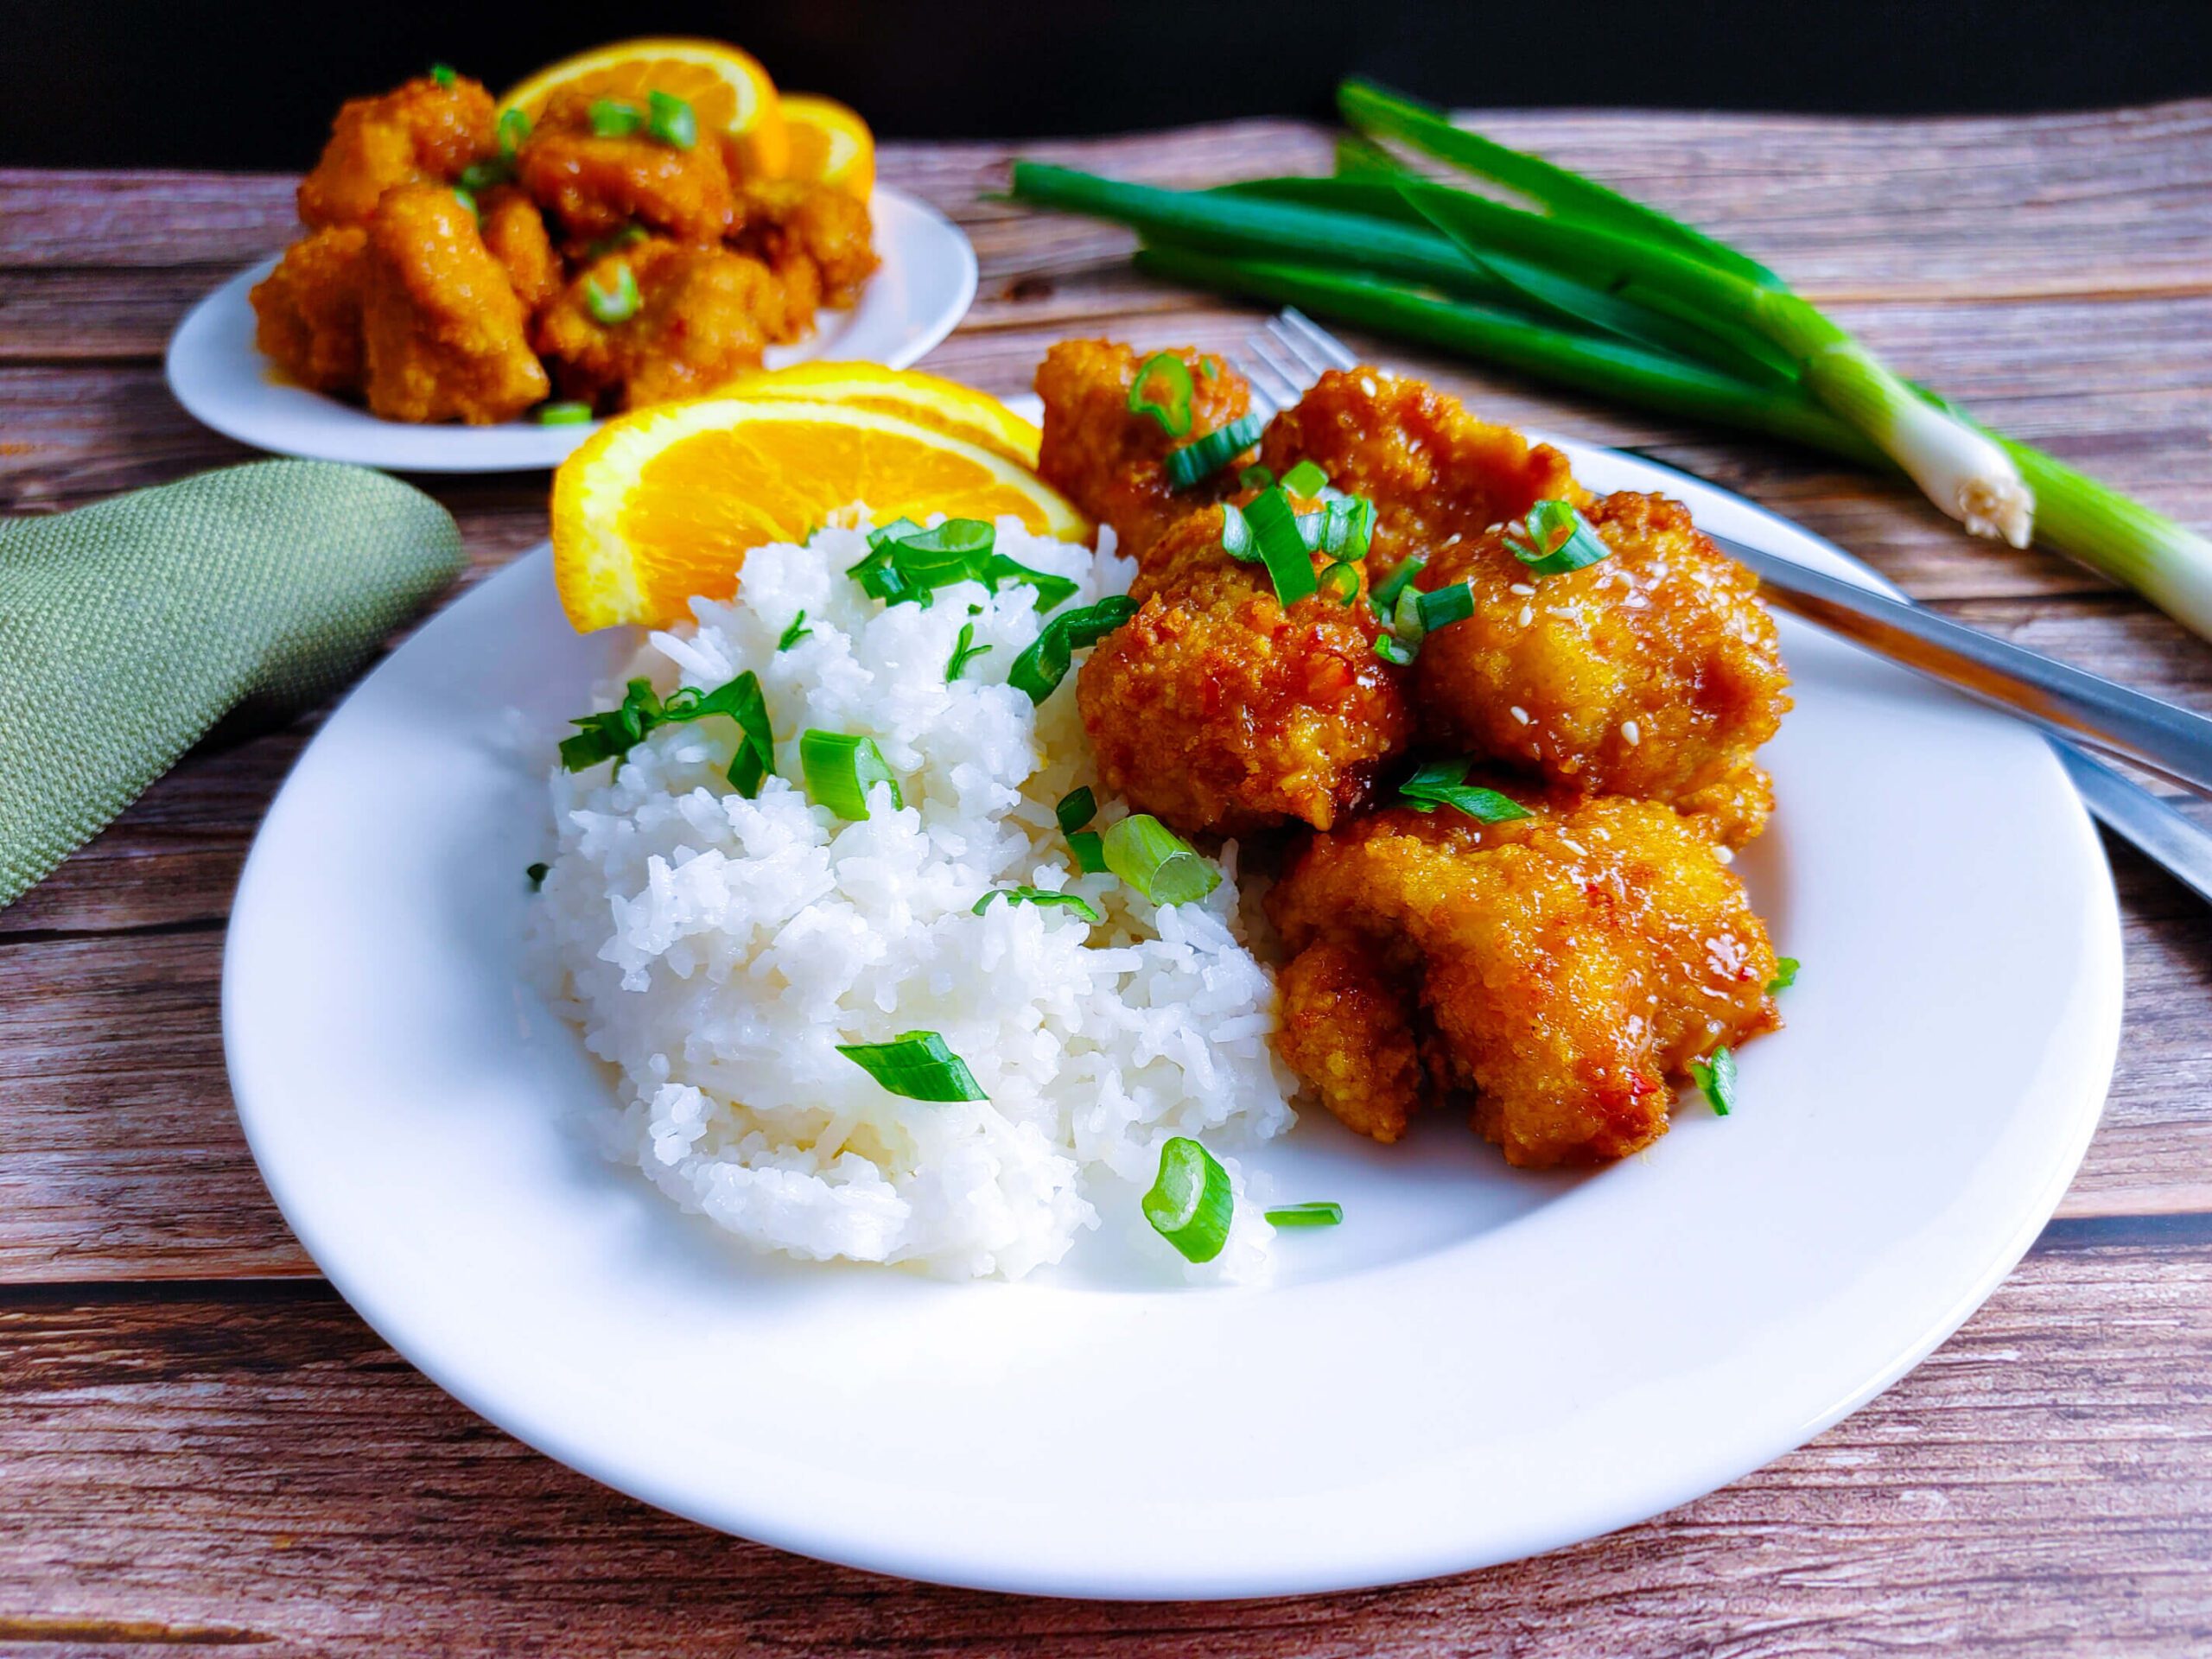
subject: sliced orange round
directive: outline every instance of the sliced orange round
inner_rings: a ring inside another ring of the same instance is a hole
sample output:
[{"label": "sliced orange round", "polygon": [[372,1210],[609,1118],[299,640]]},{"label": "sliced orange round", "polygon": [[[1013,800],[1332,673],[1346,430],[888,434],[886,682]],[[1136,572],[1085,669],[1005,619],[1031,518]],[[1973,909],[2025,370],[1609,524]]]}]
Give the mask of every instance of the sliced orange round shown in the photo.
[{"label": "sliced orange round", "polygon": [[874,186],[874,146],[872,133],[864,120],[848,105],[818,95],[786,93],[781,96],[780,108],[791,145],[788,176],[830,186],[867,200]]},{"label": "sliced orange round", "polygon": [[627,622],[662,626],[685,618],[691,596],[726,597],[735,591],[746,550],[772,541],[798,541],[822,524],[849,521],[863,509],[874,522],[941,514],[989,520],[1010,514],[1037,533],[1077,540],[1090,531],[1084,515],[1033,473],[995,451],[894,413],[834,402],[718,397],[645,409],[607,423],[564,461],[555,476],[551,516],[555,578],[567,616],[580,632]]},{"label": "sliced orange round", "polygon": [[702,131],[718,130],[730,135],[747,176],[782,177],[788,166],[789,145],[778,92],[762,66],[753,56],[727,43],[701,39],[646,37],[609,44],[559,61],[537,72],[504,95],[500,108],[520,108],[535,121],[556,92],[575,92],[591,98],[615,98],[642,105],[654,90],[681,98],[690,104]]},{"label": "sliced orange round", "polygon": [[938,376],[865,362],[810,361],[780,370],[751,372],[717,389],[717,395],[832,401],[898,414],[993,450],[1029,469],[1036,467],[1041,440],[1039,429],[988,394]]}]

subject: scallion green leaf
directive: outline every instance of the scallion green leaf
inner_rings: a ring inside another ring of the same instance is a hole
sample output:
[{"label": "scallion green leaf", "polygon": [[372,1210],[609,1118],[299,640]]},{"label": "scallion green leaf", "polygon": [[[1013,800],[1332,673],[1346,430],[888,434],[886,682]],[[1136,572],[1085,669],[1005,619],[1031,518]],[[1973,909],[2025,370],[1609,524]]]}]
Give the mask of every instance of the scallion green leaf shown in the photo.
[{"label": "scallion green leaf", "polygon": [[1036,641],[1022,652],[1009,669],[1007,683],[1027,694],[1034,703],[1041,704],[1063,681],[1071,667],[1072,651],[1092,645],[1125,623],[1137,611],[1137,604],[1125,594],[1109,595],[1089,606],[1062,613],[1046,624]]},{"label": "scallion green leaf", "polygon": [[982,915],[994,900],[1003,898],[1012,904],[1029,904],[1041,907],[1057,907],[1070,909],[1089,923],[1097,924],[1102,918],[1095,906],[1082,895],[1039,888],[1029,886],[1019,886],[1010,888],[995,889],[983,894],[973,906],[973,913]]},{"label": "scallion green leaf", "polygon": [[697,142],[698,133],[696,112],[688,100],[655,89],[649,92],[646,124],[651,136],[660,143],[679,149],[690,149]]},{"label": "scallion green leaf", "polygon": [[1393,630],[1402,640],[1416,645],[1433,632],[1471,617],[1475,607],[1471,583],[1465,581],[1446,584],[1430,592],[1410,588],[1402,591],[1393,611]]},{"label": "scallion green leaf", "polygon": [[747,798],[752,798],[773,766],[772,736],[758,677],[749,670],[710,693],[681,686],[664,702],[644,677],[629,681],[622,702],[614,709],[575,719],[581,731],[560,742],[560,757],[566,770],[579,771],[607,760],[620,760],[651,732],[661,726],[717,715],[732,717],[741,728],[741,741],[728,772],[729,781]]},{"label": "scallion green leaf", "polygon": [[1166,435],[1179,438],[1189,432],[1193,418],[1194,387],[1188,366],[1173,352],[1154,353],[1140,365],[1133,379],[1128,398],[1130,414],[1149,416]]},{"label": "scallion green leaf", "polygon": [[776,648],[779,653],[788,650],[801,639],[813,632],[805,623],[806,610],[801,608],[780,636]]},{"label": "scallion green leaf", "polygon": [[1522,523],[1505,533],[1505,543],[1517,559],[1539,578],[1568,573],[1601,562],[1610,556],[1611,550],[1571,503],[1558,499],[1537,501]]},{"label": "scallion green leaf", "polygon": [[626,264],[616,265],[614,285],[611,291],[601,287],[597,277],[588,277],[583,284],[586,308],[594,319],[604,326],[618,325],[634,317],[641,305],[641,295],[633,272]]},{"label": "scallion green leaf", "polygon": [[1147,899],[1162,906],[1199,901],[1220,885],[1220,873],[1215,866],[1150,814],[1133,814],[1111,825],[1103,834],[1103,852],[1107,868]]},{"label": "scallion green leaf", "polygon": [[1319,465],[1309,459],[1302,459],[1281,475],[1279,481],[1282,489],[1288,493],[1311,499],[1329,484],[1328,475]]},{"label": "scallion green leaf", "polygon": [[1266,1210],[1263,1213],[1265,1219],[1278,1228],[1334,1226],[1341,1224],[1343,1217],[1342,1205],[1332,1201],[1308,1201]]},{"label": "scallion green leaf", "polygon": [[991,645],[977,646],[973,644],[975,626],[972,621],[963,624],[945,671],[945,681],[949,684],[959,680],[968,662],[995,649]]},{"label": "scallion green leaf", "polygon": [[1317,589],[1325,597],[1336,599],[1342,607],[1350,607],[1357,602],[1359,591],[1359,574],[1350,562],[1335,562],[1326,566],[1317,579]]},{"label": "scallion green leaf", "polygon": [[861,821],[870,817],[870,793],[874,784],[887,785],[893,810],[903,809],[903,796],[897,780],[873,738],[809,729],[801,737],[801,762],[807,791],[811,798],[848,821]]},{"label": "scallion green leaf", "polygon": [[741,741],[725,775],[742,798],[755,798],[764,780],[772,772],[774,762],[772,732],[759,678],[753,671],[747,671],[700,700],[690,719],[720,713],[732,717],[740,728]]},{"label": "scallion green leaf", "polygon": [[1316,591],[1317,583],[1308,548],[1287,498],[1279,485],[1260,493],[1243,511],[1243,518],[1249,529],[1253,545],[1266,565],[1279,603],[1286,609]]},{"label": "scallion green leaf", "polygon": [[588,423],[594,416],[591,404],[581,401],[567,400],[549,402],[539,406],[534,413],[535,421],[541,425],[553,426]]},{"label": "scallion green leaf", "polygon": [[1255,463],[1243,468],[1238,476],[1238,485],[1241,489],[1262,489],[1273,485],[1276,480],[1273,473],[1264,465]]},{"label": "scallion green leaf", "polygon": [[589,124],[594,135],[602,137],[625,137],[635,134],[645,123],[645,113],[634,105],[623,100],[602,98],[594,100],[588,110]]},{"label": "scallion green leaf", "polygon": [[1265,419],[1256,412],[1251,412],[1169,453],[1166,458],[1166,474],[1173,487],[1185,488],[1217,473],[1239,454],[1256,444],[1265,428]]},{"label": "scallion green leaf", "polygon": [[1374,653],[1381,659],[1400,668],[1408,666],[1416,659],[1417,647],[1409,645],[1387,631],[1377,634],[1373,642]]},{"label": "scallion green leaf", "polygon": [[1797,958],[1783,957],[1777,959],[1777,972],[1765,988],[1770,996],[1794,986],[1801,964]]},{"label": "scallion green leaf", "polygon": [[1234,1204],[1233,1191],[1226,1170],[1198,1141],[1178,1135],[1164,1143],[1156,1181],[1140,1203],[1143,1214],[1154,1230],[1191,1262],[1202,1263],[1213,1260],[1224,1248],[1229,1235]]},{"label": "scallion green leaf", "polygon": [[1104,858],[1103,835],[1096,830],[1082,830],[1070,832],[1066,836],[1071,851],[1076,857],[1078,871],[1084,874],[1109,874],[1110,869]]},{"label": "scallion green leaf", "polygon": [[1399,597],[1427,565],[1426,555],[1415,554],[1408,557],[1380,582],[1370,589],[1370,603],[1376,614],[1387,621],[1391,618]]},{"label": "scallion green leaf", "polygon": [[887,1092],[908,1099],[940,1103],[982,1100],[987,1098],[963,1060],[950,1051],[941,1034],[930,1030],[903,1033],[893,1043],[837,1045],[838,1052],[866,1071]]},{"label": "scallion green leaf", "polygon": [[995,551],[995,531],[990,524],[976,519],[952,518],[926,530],[903,518],[869,533],[870,554],[847,569],[871,594],[891,605],[908,601],[930,606],[934,589],[968,581],[983,582],[995,593],[1004,582],[1021,582],[1036,588],[1047,611],[1076,591],[1075,582],[1033,570]]},{"label": "scallion green leaf", "polygon": [[430,67],[429,73],[433,80],[442,88],[451,88],[456,84],[457,73],[451,66],[442,62],[435,62]]},{"label": "scallion green leaf", "polygon": [[1075,580],[1029,568],[1007,556],[994,552],[985,563],[982,578],[995,594],[1007,582],[1031,587],[1037,595],[1035,608],[1041,613],[1048,613],[1075,595],[1080,586]]},{"label": "scallion green leaf", "polygon": [[511,162],[531,132],[531,121],[526,111],[518,106],[504,111],[499,118],[496,130],[498,145],[502,157]]},{"label": "scallion green leaf", "polygon": [[472,190],[461,185],[452,188],[453,198],[474,218],[480,219],[480,211],[475,197]]},{"label": "scallion green leaf", "polygon": [[1080,786],[1062,798],[1055,807],[1056,819],[1063,834],[1071,834],[1090,823],[1096,814],[1095,792],[1088,786]]},{"label": "scallion green leaf", "polygon": [[1449,806],[1484,824],[1530,817],[1529,810],[1497,791],[1465,782],[1471,763],[1466,757],[1425,763],[1401,785],[1398,798],[1403,804],[1422,812],[1433,811],[1439,805]]},{"label": "scallion green leaf", "polygon": [[1730,1115],[1735,1107],[1736,1062],[1729,1047],[1717,1046],[1707,1059],[1693,1059],[1688,1063],[1692,1077],[1718,1116]]},{"label": "scallion green leaf", "polygon": [[512,176],[512,162],[505,158],[474,162],[466,166],[457,177],[456,183],[460,189],[469,192],[473,199],[475,194],[489,190],[505,182]]}]

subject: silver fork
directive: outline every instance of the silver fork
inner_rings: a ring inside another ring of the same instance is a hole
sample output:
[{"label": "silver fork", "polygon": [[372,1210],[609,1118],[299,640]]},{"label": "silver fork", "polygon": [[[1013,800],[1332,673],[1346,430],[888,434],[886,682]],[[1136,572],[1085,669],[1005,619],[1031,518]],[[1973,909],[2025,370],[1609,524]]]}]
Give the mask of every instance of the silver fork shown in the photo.
[{"label": "silver fork", "polygon": [[[1755,571],[1771,600],[1862,647],[2029,721],[2044,731],[2092,814],[2209,901],[2212,899],[2212,834],[2126,777],[2082,752],[2084,741],[2212,797],[2212,720],[1952,621],[1910,602],[1866,590],[1717,536],[1717,543]],[[1246,339],[1244,353],[1230,354],[1269,416],[1294,403],[1330,368],[1350,370],[1358,361],[1344,344],[1293,307],[1287,308]]]}]

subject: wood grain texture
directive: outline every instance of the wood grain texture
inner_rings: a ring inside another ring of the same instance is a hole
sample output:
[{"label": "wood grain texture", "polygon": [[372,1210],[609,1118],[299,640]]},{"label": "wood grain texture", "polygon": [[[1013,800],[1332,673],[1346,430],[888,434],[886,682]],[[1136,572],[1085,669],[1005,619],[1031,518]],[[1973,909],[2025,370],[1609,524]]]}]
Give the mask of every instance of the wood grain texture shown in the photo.
[{"label": "wood grain texture", "polygon": [[[228,1105],[216,1021],[223,920],[255,823],[317,721],[312,715],[282,732],[220,732],[0,921],[0,1653],[114,1656],[200,1646],[270,1652],[1378,1654],[1678,1655],[2202,1653],[2212,1636],[2212,912],[2123,847],[2111,849],[2126,925],[2127,1030],[2104,1122],[2057,1223],[1985,1310],[1907,1380],[1802,1451],[1669,1517],[1537,1560],[1390,1592],[1226,1607],[1094,1605],[982,1597],[869,1578],[712,1535],[614,1496],[488,1429],[390,1354],[317,1279],[259,1184]],[[1766,257],[1913,374],[2200,528],[2212,524],[2212,103],[2113,113],[1912,124],[1544,111],[1484,118],[1484,129],[1627,188]],[[177,318],[216,281],[283,243],[291,226],[290,178],[0,173],[0,512],[48,512],[245,456],[167,397],[159,353]],[[1907,489],[1770,444],[1661,421],[1370,340],[1360,350],[1453,385],[1491,416],[1629,448],[1748,494],[1843,543],[1923,598],[1992,631],[2212,711],[2212,651],[2089,572],[1957,537]],[[1253,327],[1251,310],[1135,276],[1122,231],[998,203],[1009,146],[886,146],[880,172],[963,223],[983,273],[975,308],[928,365],[1000,393],[1023,390],[1046,344],[1074,332],[1228,347]],[[1259,123],[1014,149],[1113,174],[1183,184],[1327,166],[1327,135],[1296,123]],[[543,536],[543,475],[423,480],[458,514],[479,579]]]}]

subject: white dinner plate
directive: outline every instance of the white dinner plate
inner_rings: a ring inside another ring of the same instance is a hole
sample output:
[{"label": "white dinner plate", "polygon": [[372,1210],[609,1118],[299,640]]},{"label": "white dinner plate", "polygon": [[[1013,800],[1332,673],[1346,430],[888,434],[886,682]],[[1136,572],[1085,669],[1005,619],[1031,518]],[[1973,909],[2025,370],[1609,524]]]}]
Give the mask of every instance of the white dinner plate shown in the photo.
[{"label": "white dinner plate", "polygon": [[[225,283],[189,311],[170,339],[166,362],[168,385],[180,404],[203,423],[234,439],[275,453],[415,472],[473,473],[555,467],[597,428],[597,423],[547,427],[524,421],[487,426],[413,424],[381,419],[358,406],[289,382],[254,346],[255,319],[247,295],[277,264],[273,256]],[[898,190],[878,185],[870,201],[874,244],[881,262],[853,308],[818,312],[817,334],[798,346],[769,349],[770,368],[814,359],[877,362],[905,368],[950,334],[973,300],[978,277],[975,253],[963,232],[933,207]]]},{"label": "white dinner plate", "polygon": [[[550,740],[633,641],[569,631],[541,549],[467,594],[396,651],[326,722],[274,803],[244,873],[228,936],[223,1020],[237,1109],[270,1190],[314,1259],[385,1340],[466,1403],[530,1444],[639,1498],[748,1538],[893,1574],[1003,1590],[1105,1597],[1226,1597],[1323,1591],[1441,1574],[1544,1550],[1635,1522],[1730,1482],[1813,1436],[1912,1366],[1990,1294],[2052,1213],[2096,1124],[2115,1053],[2122,991],[2117,905],[2098,840],[2048,746],[2020,727],[1782,617],[1798,705],[1769,749],[1780,810],[1739,867],[1801,978],[1783,999],[1789,1027],[1743,1052],[1738,1110],[1718,1119],[1692,1093],[1650,1151],[1594,1174],[1518,1173],[1443,1113],[1395,1148],[1358,1141],[1317,1109],[1253,1160],[1287,1197],[1339,1199],[1341,1227],[1282,1235],[1273,1287],[1202,1290],[1071,1262],[1011,1287],[756,1257],[590,1150],[569,1116],[610,1086],[522,980],[526,867],[552,846],[543,779]],[[1566,444],[1585,483],[1667,491],[1711,528],[1815,567],[1875,580],[1825,543],[1738,498],[1630,456]]]}]

